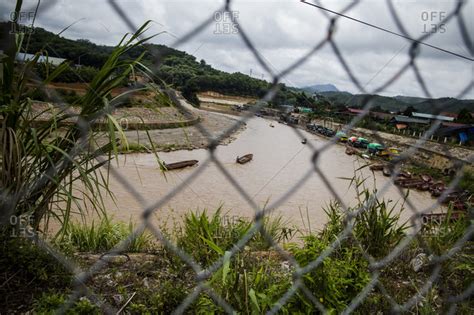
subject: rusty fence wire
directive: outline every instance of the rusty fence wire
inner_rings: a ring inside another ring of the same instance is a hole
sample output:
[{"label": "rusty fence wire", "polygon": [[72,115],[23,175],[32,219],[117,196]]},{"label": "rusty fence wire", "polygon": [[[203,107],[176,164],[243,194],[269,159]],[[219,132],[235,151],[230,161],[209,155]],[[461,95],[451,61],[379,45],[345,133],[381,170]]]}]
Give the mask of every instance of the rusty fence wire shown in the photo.
[{"label": "rusty fence wire", "polygon": [[[126,251],[131,241],[146,230],[152,233],[161,244],[178,256],[195,272],[196,286],[175,311],[181,314],[194,302],[202,292],[206,292],[214,301],[228,313],[234,313],[232,306],[205,282],[222,266],[228,257],[221,257],[205,269],[182,249],[176,246],[159,227],[148,219],[157,209],[161,208],[188,185],[202,175],[206,167],[212,162],[254,211],[253,226],[230,250],[230,257],[243,250],[249,240],[257,233],[261,233],[276,251],[290,263],[294,270],[292,286],[270,310],[270,314],[278,313],[282,306],[298,292],[304,295],[324,314],[327,310],[303,283],[303,276],[318,267],[338,246],[341,242],[353,233],[353,225],[348,224],[332,244],[324,250],[318,258],[303,267],[263,229],[263,220],[293,195],[313,176],[318,176],[348,214],[349,207],[330,182],[327,175],[318,163],[322,153],[335,144],[338,139],[334,137],[319,148],[307,142],[313,153],[305,174],[280,197],[264,208],[258,205],[250,193],[227,171],[225,166],[214,153],[218,144],[238,129],[241,123],[249,120],[273,98],[278,90],[278,84],[289,74],[306,63],[310,57],[317,56],[323,48],[329,47],[351,81],[360,93],[372,95],[382,92],[388,88],[407,72],[413,72],[417,83],[427,98],[432,98],[429,88],[429,80],[422,75],[417,58],[426,41],[435,34],[430,32],[414,38],[408,33],[391,0],[386,3],[397,29],[389,31],[350,16],[350,12],[364,1],[352,1],[342,10],[337,12],[329,10],[318,1],[302,1],[295,5],[306,5],[312,9],[321,11],[327,19],[327,28],[318,30],[327,36],[318,42],[303,56],[283,70],[278,72],[258,50],[240,23],[232,14],[233,1],[225,1],[218,12],[227,13],[243,42],[258,63],[271,78],[272,85],[263,98],[247,112],[242,115],[237,123],[215,139],[200,123],[196,125],[200,133],[209,139],[208,156],[193,172],[188,178],[163,197],[150,204],[127,178],[120,174],[113,163],[108,164],[112,177],[123,186],[143,208],[142,219],[136,230],[86,270],[81,269],[77,264],[38,236],[31,236],[61,264],[74,274],[73,292],[59,311],[64,314],[80,297],[85,296],[107,313],[114,313],[118,311],[94,293],[86,284],[97,273],[108,266],[108,261],[114,256]],[[385,36],[397,36],[405,38],[409,59],[393,76],[373,90],[367,90],[350,66],[337,44],[337,25],[342,22],[363,24],[369,28],[375,28],[382,32],[391,33]],[[378,279],[381,271],[403,252],[416,237],[422,222],[423,215],[438,207],[459,182],[463,174],[460,169],[446,191],[427,209],[419,209],[407,200],[407,207],[412,211],[411,222],[414,227],[387,257],[376,260],[367,253],[363,253],[370,264],[371,280],[348,306],[344,313],[351,313],[361,304],[374,287],[386,294],[394,312],[407,311],[421,300],[430,289],[440,274],[442,263],[457,253],[466,242],[473,237],[474,228],[471,224],[452,249],[440,256],[433,258],[434,266],[433,271],[418,293],[399,305],[388,293]],[[420,149],[439,128],[442,121],[438,120],[407,150],[396,160],[394,170],[389,181],[377,190],[377,194],[364,206],[350,212],[349,220],[366,210],[377,196],[381,196],[390,188],[400,172],[400,165]],[[456,23],[469,56],[452,56],[473,61],[474,53],[472,40],[473,32],[467,28],[466,20],[471,14],[465,11],[466,1],[453,1],[453,9],[437,24]],[[175,41],[170,47],[177,47],[192,40],[207,27],[215,23],[215,12],[210,12],[209,17],[189,32]],[[124,22],[133,34],[139,28],[121,6],[120,1],[108,0],[109,10]],[[75,156],[88,148],[88,132],[91,122],[83,119],[79,123],[83,135],[69,154]],[[363,111],[342,128],[347,132],[369,114],[370,109],[374,107],[373,97],[367,96],[363,105]],[[474,282],[464,292],[450,298],[450,312],[455,314],[457,303],[472,298]],[[460,87],[458,98],[462,98],[474,88],[474,80]],[[58,1],[47,1],[38,9],[45,11],[56,5]],[[155,59],[155,70],[159,68],[162,57],[156,52],[150,51]],[[180,102],[173,91],[166,91],[176,105],[180,107]],[[298,127],[292,130],[303,140],[305,136]],[[55,105],[66,107],[57,93]],[[383,139],[375,129],[372,134],[383,145]],[[401,198],[405,197],[404,190],[397,188]],[[108,162],[99,156],[98,163]],[[48,178],[48,173],[37,184]],[[469,163],[473,162],[474,156],[470,156]],[[437,108],[437,113],[441,112],[443,108]],[[29,187],[32,191],[38,187]]]}]

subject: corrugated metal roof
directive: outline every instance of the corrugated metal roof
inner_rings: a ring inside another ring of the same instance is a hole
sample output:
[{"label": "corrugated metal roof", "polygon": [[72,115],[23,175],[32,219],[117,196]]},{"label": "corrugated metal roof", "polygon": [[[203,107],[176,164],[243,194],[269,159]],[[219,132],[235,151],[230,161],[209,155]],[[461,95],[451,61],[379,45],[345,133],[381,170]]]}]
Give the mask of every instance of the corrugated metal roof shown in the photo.
[{"label": "corrugated metal roof", "polygon": [[[38,59],[38,62],[42,63],[46,62],[51,63],[51,64],[56,66],[60,64],[65,61],[67,60],[63,58],[53,57],[41,55]],[[35,54],[21,53],[17,53],[15,60],[19,62],[22,62],[31,60],[35,58]]]},{"label": "corrugated metal roof", "polygon": [[451,117],[439,115],[435,115],[423,113],[414,112],[413,111],[412,116],[418,118],[434,120],[447,121],[451,122],[454,121],[454,117]]},{"label": "corrugated metal roof", "polygon": [[421,119],[409,117],[407,116],[398,115],[393,118],[396,122],[407,123],[427,124],[431,123],[430,122],[429,120],[425,119]]}]

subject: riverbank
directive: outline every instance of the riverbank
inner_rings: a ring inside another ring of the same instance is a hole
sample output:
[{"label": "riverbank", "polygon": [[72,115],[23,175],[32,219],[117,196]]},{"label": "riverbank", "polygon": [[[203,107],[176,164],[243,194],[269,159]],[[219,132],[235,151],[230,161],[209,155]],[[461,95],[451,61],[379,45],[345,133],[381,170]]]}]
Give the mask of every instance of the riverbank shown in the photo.
[{"label": "riverbank", "polygon": [[[178,97],[178,100],[183,107],[194,116],[198,117],[199,121],[195,125],[159,130],[126,130],[125,134],[129,143],[132,148],[131,152],[150,152],[154,151],[163,152],[182,150],[207,149],[214,139],[220,139],[219,145],[227,145],[235,140],[240,132],[244,131],[246,125],[237,118],[227,115],[207,111],[194,108],[182,97]],[[229,135],[227,131],[235,127]]]}]

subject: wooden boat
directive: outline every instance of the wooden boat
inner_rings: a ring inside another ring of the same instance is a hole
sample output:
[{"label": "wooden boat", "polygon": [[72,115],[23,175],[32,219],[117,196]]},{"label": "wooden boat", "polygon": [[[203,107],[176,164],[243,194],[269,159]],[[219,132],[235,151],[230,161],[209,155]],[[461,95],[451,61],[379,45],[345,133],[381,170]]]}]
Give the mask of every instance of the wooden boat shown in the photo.
[{"label": "wooden boat", "polygon": [[384,166],[382,171],[384,176],[391,176],[391,171],[389,167],[388,166]]},{"label": "wooden boat", "polygon": [[405,188],[419,188],[419,186],[424,182],[416,180],[412,180],[412,181],[405,182],[405,183],[401,185]]},{"label": "wooden boat", "polygon": [[425,174],[421,174],[423,175],[420,175],[420,177],[424,182],[429,183],[433,181],[433,178],[429,175]]},{"label": "wooden boat", "polygon": [[348,155],[353,155],[357,153],[356,149],[355,149],[351,147],[347,146],[345,152]]},{"label": "wooden boat", "polygon": [[438,197],[441,196],[442,192],[442,191],[438,189],[435,189],[431,191],[431,195],[434,197]]},{"label": "wooden boat", "polygon": [[410,172],[402,171],[401,171],[398,176],[403,177],[408,179],[412,177],[412,174]]},{"label": "wooden boat", "polygon": [[163,163],[165,170],[172,170],[179,169],[187,167],[193,166],[198,163],[198,160],[188,160],[184,161],[178,162],[167,164],[168,163]]},{"label": "wooden boat", "polygon": [[382,164],[373,164],[369,166],[370,170],[375,171],[382,171],[384,167],[384,165]]},{"label": "wooden boat", "polygon": [[428,191],[430,186],[428,183],[426,183],[419,185],[419,186],[418,188],[423,191]]},{"label": "wooden boat", "polygon": [[236,162],[240,164],[244,164],[247,163],[253,159],[253,154],[246,154],[246,155],[239,157],[236,158]]},{"label": "wooden boat", "polygon": [[431,190],[437,190],[441,191],[441,192],[445,190],[446,188],[443,182],[439,181],[434,183],[431,186]]}]

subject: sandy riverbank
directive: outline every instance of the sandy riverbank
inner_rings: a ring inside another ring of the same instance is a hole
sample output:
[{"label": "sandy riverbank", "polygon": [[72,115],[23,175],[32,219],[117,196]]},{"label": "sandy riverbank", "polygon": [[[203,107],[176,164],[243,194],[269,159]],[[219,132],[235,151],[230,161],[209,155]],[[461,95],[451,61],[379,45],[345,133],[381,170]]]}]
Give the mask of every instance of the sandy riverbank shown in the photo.
[{"label": "sandy riverbank", "polygon": [[[235,140],[238,133],[245,129],[245,123],[239,121],[238,117],[234,117],[224,114],[211,112],[194,108],[182,98],[179,98],[180,104],[195,115],[199,117],[199,122],[195,125],[179,128],[143,131],[145,130],[131,130],[124,132],[130,144],[138,144],[151,149],[150,138],[157,151],[191,150],[196,149],[207,148],[214,139],[221,139],[218,144],[226,145]],[[228,135],[224,136],[224,134],[236,125],[236,128]]]}]

